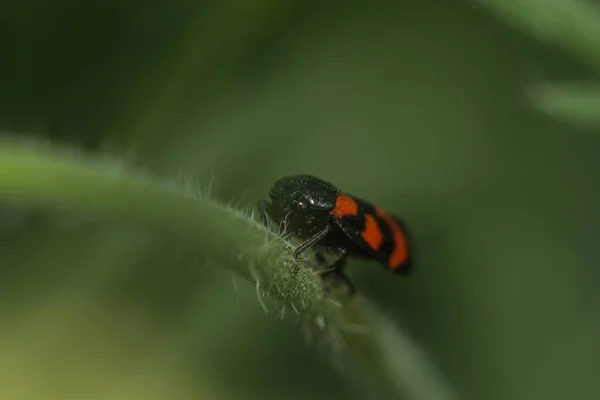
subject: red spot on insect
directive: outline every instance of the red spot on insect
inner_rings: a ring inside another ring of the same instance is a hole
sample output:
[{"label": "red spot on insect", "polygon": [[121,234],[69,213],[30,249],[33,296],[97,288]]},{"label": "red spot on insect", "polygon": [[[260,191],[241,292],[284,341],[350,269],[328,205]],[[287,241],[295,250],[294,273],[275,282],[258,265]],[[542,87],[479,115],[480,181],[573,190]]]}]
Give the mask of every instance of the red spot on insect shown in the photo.
[{"label": "red spot on insect", "polygon": [[338,218],[341,218],[345,216],[354,216],[358,215],[358,205],[356,201],[352,197],[342,193],[340,193],[336,200],[336,206],[331,212],[332,215]]},{"label": "red spot on insect", "polygon": [[385,221],[392,231],[393,235],[394,248],[388,260],[388,265],[390,269],[395,270],[401,267],[405,263],[407,262],[409,254],[409,249],[408,240],[400,225],[379,207],[375,207],[375,211],[378,217]]},{"label": "red spot on insect", "polygon": [[383,236],[381,231],[377,223],[375,216],[371,214],[365,214],[365,229],[360,234],[372,249],[377,251],[383,243]]}]

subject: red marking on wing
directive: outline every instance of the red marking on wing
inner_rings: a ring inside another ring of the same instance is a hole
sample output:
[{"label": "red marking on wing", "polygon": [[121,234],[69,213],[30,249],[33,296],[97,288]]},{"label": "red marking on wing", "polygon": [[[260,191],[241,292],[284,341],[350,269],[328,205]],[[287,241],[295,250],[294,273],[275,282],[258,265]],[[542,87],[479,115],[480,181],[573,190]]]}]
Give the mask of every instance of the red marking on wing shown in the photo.
[{"label": "red marking on wing", "polygon": [[409,249],[408,238],[399,224],[379,207],[375,207],[375,211],[377,216],[385,221],[391,229],[393,234],[394,248],[388,260],[388,267],[393,270],[397,270],[408,261],[409,255]]},{"label": "red marking on wing", "polygon": [[358,213],[358,205],[356,201],[352,197],[342,193],[340,193],[336,200],[336,206],[330,213],[337,218],[341,218],[345,216],[356,216]]},{"label": "red marking on wing", "polygon": [[361,235],[366,242],[373,250],[377,251],[383,243],[383,236],[375,218],[372,214],[365,214],[365,227],[361,234]]}]

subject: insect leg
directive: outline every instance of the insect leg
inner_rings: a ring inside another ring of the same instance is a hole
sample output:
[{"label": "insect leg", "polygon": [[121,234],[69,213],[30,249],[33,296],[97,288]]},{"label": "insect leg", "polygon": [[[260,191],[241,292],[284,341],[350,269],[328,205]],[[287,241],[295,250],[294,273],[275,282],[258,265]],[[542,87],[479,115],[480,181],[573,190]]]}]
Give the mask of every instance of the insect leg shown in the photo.
[{"label": "insect leg", "polygon": [[308,239],[296,247],[293,252],[293,257],[298,258],[300,254],[308,249],[324,238],[329,231],[331,226],[326,226],[325,228],[318,232]]},{"label": "insect leg", "polygon": [[[300,244],[293,250],[292,254],[295,259],[297,259],[301,253],[305,251],[317,243],[324,238],[327,233],[329,232],[330,228],[328,225],[327,227],[320,231],[305,241]],[[294,267],[293,272],[297,272],[299,267],[297,263]]]},{"label": "insect leg", "polygon": [[315,255],[315,257],[318,263],[321,264],[325,264],[326,260],[326,259],[322,252],[318,251],[317,251]]},{"label": "insect leg", "polygon": [[347,250],[342,248],[336,248],[334,251],[340,256],[328,269],[330,270],[326,272],[322,275],[324,279],[326,276],[333,275],[337,278],[343,281],[347,287],[349,296],[355,295],[356,289],[354,285],[347,276],[344,271],[344,269],[347,263]]},{"label": "insect leg", "polygon": [[260,201],[259,199],[257,206],[261,219],[262,223],[266,226],[269,227],[268,220],[268,212],[270,209],[270,203],[263,199],[261,199]]}]

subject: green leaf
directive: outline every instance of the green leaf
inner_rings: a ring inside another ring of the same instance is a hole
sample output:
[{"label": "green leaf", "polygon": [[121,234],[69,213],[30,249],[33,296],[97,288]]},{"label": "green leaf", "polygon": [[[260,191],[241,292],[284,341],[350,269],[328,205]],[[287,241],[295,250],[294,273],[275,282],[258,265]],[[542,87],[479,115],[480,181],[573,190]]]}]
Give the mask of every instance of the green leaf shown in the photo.
[{"label": "green leaf", "polygon": [[538,109],[555,118],[583,128],[587,128],[592,129],[600,127],[600,83],[580,83],[558,84],[548,84],[536,86],[529,90],[529,95],[533,103]]},{"label": "green leaf", "polygon": [[600,70],[600,8],[595,4],[589,1],[575,0],[476,0],[486,6],[508,21],[540,39],[557,44],[576,57]]}]

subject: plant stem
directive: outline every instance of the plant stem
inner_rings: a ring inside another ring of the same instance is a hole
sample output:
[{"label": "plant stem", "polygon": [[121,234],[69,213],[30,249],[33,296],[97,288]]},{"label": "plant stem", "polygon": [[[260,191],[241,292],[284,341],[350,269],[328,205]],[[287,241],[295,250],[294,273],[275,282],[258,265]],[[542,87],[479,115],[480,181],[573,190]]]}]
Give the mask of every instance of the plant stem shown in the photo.
[{"label": "plant stem", "polygon": [[257,294],[268,299],[280,308],[287,307],[288,315],[298,315],[308,332],[320,336],[330,348],[338,349],[338,353],[356,361],[368,372],[375,372],[386,380],[393,392],[411,395],[414,399],[451,399],[452,395],[443,386],[435,370],[417,350],[385,317],[371,310],[364,299],[338,296],[334,293],[325,298],[320,278],[305,259],[299,260],[299,272],[292,272],[296,262],[292,259],[289,244],[240,211],[138,173],[114,160],[104,159],[46,145],[5,141],[0,146],[0,200],[18,201],[28,205],[66,209],[73,212],[91,212],[110,219],[126,221],[169,234],[194,245],[199,257],[211,263],[231,270],[257,286]]}]

